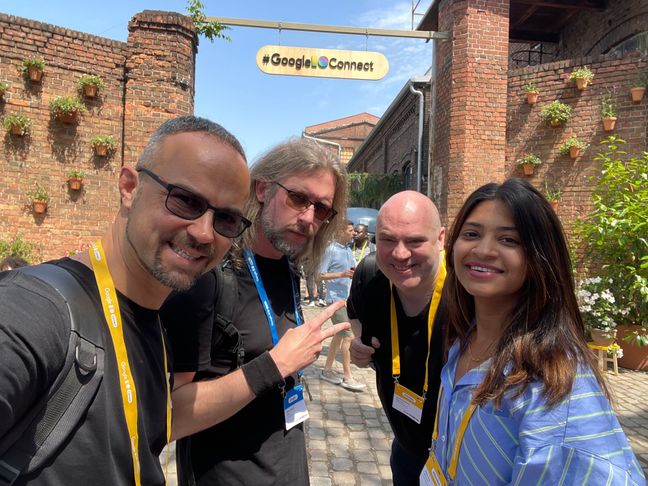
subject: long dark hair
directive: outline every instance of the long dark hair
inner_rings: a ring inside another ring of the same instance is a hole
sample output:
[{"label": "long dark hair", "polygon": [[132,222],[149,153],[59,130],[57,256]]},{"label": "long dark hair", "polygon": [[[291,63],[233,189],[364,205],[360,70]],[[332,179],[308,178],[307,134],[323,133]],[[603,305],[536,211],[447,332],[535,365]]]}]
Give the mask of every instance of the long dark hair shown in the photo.
[{"label": "long dark hair", "polygon": [[480,404],[492,399],[498,407],[506,391],[513,390],[516,396],[521,395],[533,380],[540,380],[544,385],[544,392],[549,405],[554,405],[566,397],[571,390],[579,362],[590,366],[606,395],[608,391],[585,339],[584,328],[576,298],[570,257],[562,225],[548,202],[531,184],[513,177],[502,184],[489,183],[479,188],[469,196],[455,219],[446,247],[447,269],[445,306],[449,322],[446,343],[447,348],[458,338],[463,349],[466,345],[470,327],[475,317],[475,300],[458,281],[453,263],[453,250],[464,223],[475,208],[482,202],[496,200],[507,206],[512,214],[526,259],[526,282],[518,293],[517,302],[509,316],[486,376],[475,392],[475,401]]}]

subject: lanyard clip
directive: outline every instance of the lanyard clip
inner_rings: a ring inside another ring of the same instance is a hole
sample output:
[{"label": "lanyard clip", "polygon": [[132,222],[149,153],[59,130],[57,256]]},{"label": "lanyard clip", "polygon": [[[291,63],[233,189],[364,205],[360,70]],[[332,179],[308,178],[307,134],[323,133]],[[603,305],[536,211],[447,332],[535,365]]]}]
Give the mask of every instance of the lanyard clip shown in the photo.
[{"label": "lanyard clip", "polygon": [[392,375],[392,376],[394,380],[394,384],[398,384],[399,382],[400,375]]}]

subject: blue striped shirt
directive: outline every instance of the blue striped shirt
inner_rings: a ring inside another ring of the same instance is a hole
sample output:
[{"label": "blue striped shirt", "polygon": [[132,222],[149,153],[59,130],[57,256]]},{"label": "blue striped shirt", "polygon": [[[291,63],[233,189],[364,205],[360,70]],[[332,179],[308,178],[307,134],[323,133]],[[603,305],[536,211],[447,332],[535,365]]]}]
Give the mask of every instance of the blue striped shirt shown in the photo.
[{"label": "blue striped shirt", "polygon": [[[550,408],[543,397],[543,385],[537,381],[530,384],[521,396],[513,399],[513,393],[507,393],[498,410],[491,401],[476,409],[469,423],[461,447],[454,485],[498,485],[502,484],[525,485],[573,485],[578,484],[601,485],[646,485],[644,474],[609,403],[590,369],[582,366],[575,378],[572,391],[566,399]],[[444,392],[440,404],[438,440],[433,444],[435,454],[446,476],[458,427],[462,417],[471,400],[473,390],[483,381],[491,360],[468,372],[455,385],[454,380],[457,363],[460,355],[458,340],[452,347],[441,377]]]}]

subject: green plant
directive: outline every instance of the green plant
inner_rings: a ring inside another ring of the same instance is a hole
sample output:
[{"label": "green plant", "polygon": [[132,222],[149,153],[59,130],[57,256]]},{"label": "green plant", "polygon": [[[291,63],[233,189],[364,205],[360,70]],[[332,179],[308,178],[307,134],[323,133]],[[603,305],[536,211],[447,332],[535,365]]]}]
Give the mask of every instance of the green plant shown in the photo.
[{"label": "green plant", "polygon": [[633,75],[630,80],[630,87],[633,88],[648,87],[648,67],[641,68],[637,67]]},{"label": "green plant", "polygon": [[585,142],[578,140],[576,136],[570,136],[566,141],[561,144],[559,151],[563,155],[567,155],[572,147],[576,147],[581,150],[587,149],[590,145]]},{"label": "green plant", "polygon": [[594,75],[592,71],[590,70],[588,66],[583,66],[576,69],[571,73],[569,78],[571,81],[575,81],[578,79],[583,79],[587,85],[592,82]]},{"label": "green plant", "polygon": [[196,31],[207,38],[212,42],[219,37],[227,41],[231,41],[231,38],[222,32],[229,29],[229,27],[223,25],[216,21],[208,21],[206,16],[203,12],[204,6],[200,0],[187,0],[187,10],[190,14],[191,19],[196,28]]},{"label": "green plant", "polygon": [[574,228],[578,243],[583,250],[579,263],[602,281],[614,297],[614,308],[609,315],[616,324],[639,324],[644,331],[623,338],[639,344],[648,344],[648,238],[648,203],[648,152],[643,152],[641,156],[629,156],[619,147],[625,142],[617,137],[611,136],[601,142],[605,149],[594,159],[601,162],[601,170],[592,193],[592,209],[585,217],[576,221]]},{"label": "green plant", "polygon": [[600,105],[600,110],[602,118],[613,118],[617,116],[617,105],[615,96],[612,92],[608,91],[601,96]]},{"label": "green plant", "polygon": [[44,60],[40,57],[33,57],[29,58],[23,59],[20,70],[24,75],[30,67],[35,68],[33,67],[43,70],[45,66]]},{"label": "green plant", "polygon": [[104,89],[105,85],[103,80],[100,76],[93,74],[84,74],[77,79],[77,84],[80,89],[86,88],[84,87],[89,86],[95,86],[99,90]]},{"label": "green plant", "polygon": [[394,194],[402,190],[402,180],[399,174],[380,174],[358,173],[348,173],[349,189],[349,207],[365,207],[378,208],[390,197]]},{"label": "green plant", "polygon": [[556,187],[549,186],[549,185],[545,183],[545,188],[544,192],[545,198],[549,201],[557,201],[561,200],[562,196],[562,193],[560,189]]},{"label": "green plant", "polygon": [[536,155],[529,153],[531,154],[526,154],[521,158],[516,161],[517,166],[530,165],[536,166],[542,164],[542,160],[538,157]]},{"label": "green plant", "polygon": [[565,123],[571,117],[572,111],[572,107],[557,100],[554,101],[543,107],[540,112],[540,118],[551,125],[557,125]]},{"label": "green plant", "polygon": [[8,114],[3,117],[3,125],[5,129],[10,130],[16,127],[20,128],[21,135],[25,135],[30,131],[31,123],[31,119],[25,115],[19,114]]},{"label": "green plant", "polygon": [[101,135],[92,137],[90,141],[93,146],[102,145],[106,146],[110,149],[114,149],[116,146],[116,142],[115,138],[111,135]]},{"label": "green plant", "polygon": [[42,250],[42,248],[35,244],[24,240],[19,234],[11,241],[0,240],[0,260],[10,256],[15,256],[23,258],[29,262],[32,263],[37,260]]},{"label": "green plant", "polygon": [[526,93],[537,93],[539,92],[536,81],[535,80],[529,79],[527,79],[524,84],[523,87]]},{"label": "green plant", "polygon": [[612,332],[616,327],[615,316],[619,311],[616,300],[610,288],[612,280],[604,280],[600,277],[589,277],[578,282],[576,295],[579,303],[579,308],[586,329],[590,334],[592,329],[599,329],[610,335],[605,337],[612,337]]},{"label": "green plant", "polygon": [[8,87],[8,84],[4,82],[0,81],[0,96],[2,96],[6,91]]},{"label": "green plant", "polygon": [[70,179],[83,179],[84,175],[85,175],[83,171],[76,169],[72,170],[70,170],[66,176]]},{"label": "green plant", "polygon": [[28,196],[33,200],[38,201],[43,201],[47,202],[50,198],[48,193],[46,189],[42,186],[40,184],[36,184],[36,189],[30,192],[28,192]]},{"label": "green plant", "polygon": [[57,97],[49,102],[49,110],[53,116],[64,115],[70,115],[74,113],[74,112],[81,113],[85,112],[85,106],[82,101],[75,97]]}]

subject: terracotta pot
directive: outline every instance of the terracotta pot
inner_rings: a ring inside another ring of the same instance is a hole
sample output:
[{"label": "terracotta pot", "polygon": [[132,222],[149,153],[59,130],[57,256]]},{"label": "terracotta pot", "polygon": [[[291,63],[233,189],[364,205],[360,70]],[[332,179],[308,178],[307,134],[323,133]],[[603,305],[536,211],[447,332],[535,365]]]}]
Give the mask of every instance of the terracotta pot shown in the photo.
[{"label": "terracotta pot", "polygon": [[97,96],[98,89],[97,86],[93,85],[88,85],[84,86],[84,92],[85,96],[89,98],[93,98]]},{"label": "terracotta pot", "polygon": [[607,332],[601,329],[591,329],[590,334],[591,332],[592,339],[595,344],[601,346],[609,346],[614,343],[617,333],[617,328]]},{"label": "terracotta pot", "polygon": [[526,94],[527,98],[527,102],[529,105],[533,105],[537,102],[539,94],[538,92],[527,92]]},{"label": "terracotta pot", "polygon": [[638,103],[642,100],[645,93],[646,89],[645,87],[635,87],[631,88],[631,96],[632,100],[634,103]]},{"label": "terracotta pot", "polygon": [[570,149],[569,154],[572,159],[576,159],[577,158],[581,155],[582,151],[582,149],[578,147],[574,146],[573,145]]},{"label": "terracotta pot", "polygon": [[557,213],[559,206],[559,200],[550,200],[549,202],[553,210]]},{"label": "terracotta pot", "polygon": [[38,200],[34,200],[33,203],[33,209],[34,213],[38,214],[42,214],[46,212],[48,203],[47,201]]},{"label": "terracotta pot", "polygon": [[624,336],[636,330],[641,330],[641,326],[632,326],[622,325],[617,327],[620,338],[617,343],[623,349],[623,357],[618,360],[619,366],[629,369],[648,371],[648,346],[644,347],[637,346],[626,342],[623,339]]},{"label": "terracotta pot", "polygon": [[76,119],[78,114],[77,110],[73,110],[70,114],[64,113],[59,113],[57,116],[58,120],[64,123],[68,124],[73,123]]},{"label": "terracotta pot", "polygon": [[43,72],[40,68],[34,66],[30,66],[29,68],[28,66],[28,76],[31,82],[40,83],[42,78]]},{"label": "terracotta pot", "polygon": [[550,125],[553,127],[557,127],[561,125],[561,121],[558,119],[553,119],[550,121]]},{"label": "terracotta pot", "polygon": [[94,146],[96,156],[104,157],[107,156],[108,150],[108,145],[99,144]]},{"label": "terracotta pot", "polygon": [[576,85],[578,89],[582,91],[583,90],[587,87],[588,83],[585,79],[579,78],[581,79],[576,79]]},{"label": "terracotta pot", "polygon": [[15,125],[11,127],[11,134],[17,136],[22,137],[23,135],[23,133],[21,127],[17,125]]},{"label": "terracotta pot", "polygon": [[69,178],[68,180],[69,188],[74,191],[80,190],[83,182],[83,178]]},{"label": "terracotta pot", "polygon": [[611,117],[607,118],[602,118],[604,131],[609,132],[614,130],[617,118],[618,117]]},{"label": "terracotta pot", "polygon": [[523,164],[522,166],[524,175],[527,176],[532,176],[534,173],[534,165],[532,164]]}]

